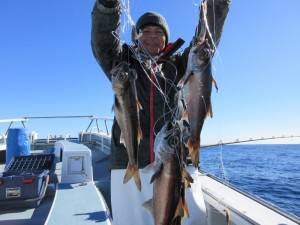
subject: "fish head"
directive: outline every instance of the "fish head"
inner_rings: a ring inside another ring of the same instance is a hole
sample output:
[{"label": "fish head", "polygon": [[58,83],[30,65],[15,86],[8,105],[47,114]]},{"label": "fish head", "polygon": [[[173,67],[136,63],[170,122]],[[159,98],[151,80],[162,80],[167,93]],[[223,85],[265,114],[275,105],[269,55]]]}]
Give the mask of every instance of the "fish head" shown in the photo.
[{"label": "fish head", "polygon": [[181,121],[177,121],[177,126],[179,127],[181,136],[181,140],[183,143],[187,143],[187,142],[189,138],[191,133],[190,132],[190,124],[185,120],[179,120]]},{"label": "fish head", "polygon": [[117,65],[111,70],[111,78],[113,90],[117,93],[118,93],[123,90],[128,86],[129,82],[130,75],[130,71],[128,63],[122,62]]},{"label": "fish head", "polygon": [[180,148],[181,138],[181,133],[180,129],[177,124],[172,122],[167,122],[162,128],[157,135],[155,139],[154,147],[155,151],[155,159],[157,163],[159,162],[163,162],[171,159],[172,158],[176,157],[177,151],[178,153],[178,148]]},{"label": "fish head", "polygon": [[209,44],[208,40],[206,38],[206,40],[202,42],[198,42],[191,48],[190,53],[190,62],[193,68],[195,68],[192,70],[197,70],[197,68],[203,68],[208,63],[211,58],[213,54],[213,51]]}]

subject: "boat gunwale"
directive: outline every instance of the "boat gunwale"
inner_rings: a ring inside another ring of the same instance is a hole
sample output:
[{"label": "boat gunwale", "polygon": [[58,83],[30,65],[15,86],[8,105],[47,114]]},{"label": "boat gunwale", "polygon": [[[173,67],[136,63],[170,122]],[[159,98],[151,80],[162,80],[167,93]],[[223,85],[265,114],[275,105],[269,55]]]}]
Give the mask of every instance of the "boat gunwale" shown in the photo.
[{"label": "boat gunwale", "polygon": [[[199,169],[199,172],[216,181],[232,189],[240,194],[241,194],[262,205],[273,211],[286,218],[296,223],[300,224],[300,218],[297,216],[288,212],[269,202],[265,200],[246,191],[242,190],[227,182],[203,170]],[[217,200],[217,199],[212,197],[207,191],[203,190],[203,191],[214,199]],[[229,210],[235,211],[237,211],[234,209],[232,210],[232,207],[226,206],[227,207],[231,209]],[[244,216],[244,215],[240,213],[237,214]]]}]

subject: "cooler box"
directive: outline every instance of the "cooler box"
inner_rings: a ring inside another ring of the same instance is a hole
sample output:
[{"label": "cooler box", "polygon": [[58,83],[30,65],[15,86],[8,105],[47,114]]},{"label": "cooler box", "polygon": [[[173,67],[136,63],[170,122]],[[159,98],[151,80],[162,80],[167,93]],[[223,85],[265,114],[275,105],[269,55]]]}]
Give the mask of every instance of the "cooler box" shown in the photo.
[{"label": "cooler box", "polygon": [[31,207],[35,207],[39,205],[41,201],[45,194],[49,180],[49,171],[53,169],[54,154],[39,154],[41,155],[18,156],[13,158],[9,164],[6,168],[4,173],[0,177],[0,208],[8,208]]},{"label": "cooler box", "polygon": [[30,141],[28,137],[28,130],[25,128],[12,128],[8,129],[7,141],[6,156],[6,166],[10,163],[11,159],[16,156],[23,156],[30,155]]}]

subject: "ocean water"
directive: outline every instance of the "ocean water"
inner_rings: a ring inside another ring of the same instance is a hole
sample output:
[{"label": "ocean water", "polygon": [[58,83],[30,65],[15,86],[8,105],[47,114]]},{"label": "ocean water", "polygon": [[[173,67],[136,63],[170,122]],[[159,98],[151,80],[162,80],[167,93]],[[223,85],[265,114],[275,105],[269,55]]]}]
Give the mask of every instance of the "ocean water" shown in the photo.
[{"label": "ocean water", "polygon": [[283,145],[277,144],[272,145],[231,145],[219,146],[211,148],[203,148],[201,152],[201,169],[220,178],[224,179],[238,188],[261,198],[267,201],[289,213],[293,214],[300,217],[300,144]]}]

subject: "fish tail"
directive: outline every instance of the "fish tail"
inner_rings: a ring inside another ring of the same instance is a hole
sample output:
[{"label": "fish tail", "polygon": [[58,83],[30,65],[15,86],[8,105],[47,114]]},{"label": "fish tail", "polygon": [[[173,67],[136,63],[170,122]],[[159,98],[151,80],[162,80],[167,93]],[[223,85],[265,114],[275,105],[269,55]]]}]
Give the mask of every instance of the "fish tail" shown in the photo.
[{"label": "fish tail", "polygon": [[128,164],[127,168],[123,181],[124,185],[126,183],[133,177],[136,185],[139,191],[141,191],[141,182],[139,173],[139,169],[138,169],[137,165],[132,165]]},{"label": "fish tail", "polygon": [[181,117],[181,120],[187,120],[185,121],[189,122],[188,116],[188,112],[185,110],[184,110]]},{"label": "fish tail", "polygon": [[177,206],[173,220],[174,219],[178,217],[189,217],[189,212],[187,204],[185,199],[184,198],[180,198],[180,199]]},{"label": "fish tail", "polygon": [[185,188],[191,187],[191,183],[193,183],[193,179],[186,169],[184,167],[182,170],[182,177]]},{"label": "fish tail", "polygon": [[199,152],[200,144],[200,140],[195,140],[190,138],[188,141],[187,145],[192,162],[195,167],[198,167],[199,163]]},{"label": "fish tail", "polygon": [[143,108],[140,102],[138,100],[136,101],[137,103],[137,110],[138,112],[143,109]]},{"label": "fish tail", "polygon": [[213,77],[212,79],[212,83],[216,90],[217,93],[219,89],[216,81]]},{"label": "fish tail", "polygon": [[149,200],[143,203],[143,207],[147,209],[148,211],[149,209],[149,213],[150,211],[153,217],[154,217],[153,203],[153,199],[149,199]]},{"label": "fish tail", "polygon": [[182,198],[180,198],[176,209],[175,214],[173,219],[177,218],[179,215],[179,217],[183,217],[184,215],[184,211],[182,202]]}]

